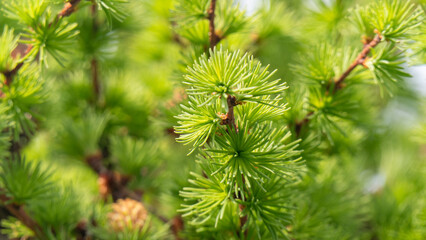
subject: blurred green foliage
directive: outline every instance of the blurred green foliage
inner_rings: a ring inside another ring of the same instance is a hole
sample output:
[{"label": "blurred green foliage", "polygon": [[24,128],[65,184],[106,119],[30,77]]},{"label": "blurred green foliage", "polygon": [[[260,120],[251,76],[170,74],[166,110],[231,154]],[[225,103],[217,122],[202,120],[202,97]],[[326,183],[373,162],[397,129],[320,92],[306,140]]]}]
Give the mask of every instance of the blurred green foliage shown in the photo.
[{"label": "blurred green foliage", "polygon": [[[206,18],[210,1],[172,0],[107,0],[81,1],[71,16],[55,19],[67,1],[29,0],[0,1],[0,163],[0,193],[3,209],[8,203],[21,207],[41,226],[41,233],[36,234],[16,217],[1,215],[1,233],[11,238],[44,236],[48,239],[75,239],[81,226],[92,239],[179,239],[265,239],[345,239],[426,240],[426,100],[412,83],[409,66],[424,66],[426,62],[426,1],[380,0],[333,0],[261,1],[257,10],[249,13],[234,1],[217,0],[216,23],[222,53],[209,52],[209,22]],[[129,190],[138,193],[149,214],[145,229],[118,233],[110,229],[107,216],[113,202],[111,195],[102,198],[100,177],[87,163],[92,156],[101,156],[106,169],[123,174]],[[287,174],[287,159],[296,169],[301,163],[295,153],[299,154],[307,168],[289,181],[278,180],[274,174],[268,175],[268,181],[251,185],[254,197],[265,204],[248,203],[244,214],[249,214],[247,226],[254,226],[245,237],[234,230],[240,228],[239,204],[229,199],[232,177],[242,166],[258,179],[261,173],[254,157],[257,153],[269,161],[268,169]],[[220,113],[226,112],[224,94],[239,93],[239,100],[248,102],[235,110],[257,124],[274,120],[249,132],[240,131],[237,139],[228,131],[221,131],[222,141],[216,144],[230,151],[218,152],[209,140],[220,125]],[[330,95],[330,79],[335,79],[345,71],[363,48],[363,42],[375,36],[375,28],[383,37],[383,42],[371,51],[364,67],[360,65],[346,78],[342,89]],[[228,74],[221,68],[235,50],[239,50],[238,57],[248,53],[240,62],[233,62],[232,68],[254,72],[252,84],[245,86],[241,73]],[[229,153],[242,146],[255,146],[257,142],[264,145],[250,151],[253,166],[239,165]],[[5,84],[7,72],[21,64],[10,85]],[[221,107],[212,110],[201,95],[219,93],[206,100]],[[183,89],[196,86],[198,91],[188,97]],[[230,169],[227,174],[213,174],[220,167]],[[99,91],[93,90],[95,74],[100,83]],[[283,146],[270,151],[269,144],[278,142]],[[272,78],[260,62],[272,70],[277,69]],[[298,126],[308,115],[310,124]],[[253,132],[259,134],[248,142],[244,142]],[[217,71],[230,78],[217,79]],[[175,143],[176,137],[190,147]],[[230,88],[217,88],[218,81]],[[208,157],[195,148],[206,150]],[[284,134],[284,127],[293,134]]]}]

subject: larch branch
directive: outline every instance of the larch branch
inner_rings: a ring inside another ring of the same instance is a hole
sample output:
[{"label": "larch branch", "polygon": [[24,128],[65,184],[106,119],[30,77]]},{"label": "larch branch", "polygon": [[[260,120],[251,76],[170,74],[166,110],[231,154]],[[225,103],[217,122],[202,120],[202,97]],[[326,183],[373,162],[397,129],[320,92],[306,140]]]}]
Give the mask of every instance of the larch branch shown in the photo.
[{"label": "larch branch", "polygon": [[[99,68],[98,59],[94,55],[91,61],[91,68],[92,86],[95,99],[96,103],[99,99],[101,86],[99,76]],[[97,5],[96,1],[92,0],[91,10],[92,20],[92,29],[95,34],[97,32],[99,28],[99,24],[97,18],[98,13],[97,9]]]},{"label": "larch branch", "polygon": [[96,100],[99,98],[100,92],[100,86],[99,75],[98,62],[96,58],[92,58],[91,63],[91,69],[92,83],[94,95]]},{"label": "larch branch", "polygon": [[333,91],[335,94],[335,92],[343,87],[343,82],[358,65],[364,65],[366,58],[367,60],[367,55],[370,53],[371,49],[375,47],[381,42],[382,38],[382,37],[378,31],[377,30],[375,31],[376,35],[373,39],[373,40],[368,43],[364,45],[364,47],[360,53],[354,61],[343,74],[339,77],[337,81],[335,81],[335,86]]},{"label": "larch branch", "polygon": [[213,49],[217,44],[220,40],[219,36],[216,33],[214,19],[215,21],[215,14],[216,4],[216,0],[211,0],[210,6],[208,10],[208,17],[207,17],[209,21],[209,34],[210,48]]},{"label": "larch branch", "polygon": [[236,97],[229,94],[227,98],[227,103],[228,111],[227,113],[223,115],[221,123],[221,125],[228,125],[233,126],[236,131],[238,131],[238,129],[236,125],[235,120],[234,107],[238,105],[236,99]]},{"label": "larch branch", "polygon": [[[27,227],[32,230],[36,237],[43,239],[44,237],[42,234],[42,229],[38,223],[28,215],[23,206],[18,204],[10,203],[11,199],[5,195],[4,194],[0,194],[0,202],[4,204],[6,209],[21,222]],[[0,189],[1,193],[2,189]]]},{"label": "larch branch", "polygon": [[[77,5],[82,1],[80,0],[72,0],[68,2],[67,2],[63,8],[55,17],[53,21],[49,23],[49,27],[56,23],[61,19],[65,17],[69,16],[74,12],[76,11],[77,7]],[[17,73],[23,65],[24,63],[25,62],[21,61],[12,69],[1,73],[5,76],[5,80],[4,84],[9,87],[13,80],[13,78]],[[27,45],[27,49],[23,55],[24,56],[25,56],[29,53],[32,48],[32,45]]]},{"label": "larch branch", "polygon": [[[334,84],[329,86],[330,87],[334,86],[332,93],[335,94],[336,92],[344,87],[344,84],[343,84],[345,80],[355,68],[359,65],[365,65],[366,60],[368,55],[374,47],[375,47],[381,42],[383,38],[378,30],[373,31],[376,33],[375,37],[370,41],[365,43],[363,48],[362,50],[357,57],[351,64],[347,69],[338,79],[334,81]],[[299,137],[303,126],[309,124],[310,118],[310,117],[315,113],[311,111],[300,121],[296,123],[295,129],[296,137]]]}]

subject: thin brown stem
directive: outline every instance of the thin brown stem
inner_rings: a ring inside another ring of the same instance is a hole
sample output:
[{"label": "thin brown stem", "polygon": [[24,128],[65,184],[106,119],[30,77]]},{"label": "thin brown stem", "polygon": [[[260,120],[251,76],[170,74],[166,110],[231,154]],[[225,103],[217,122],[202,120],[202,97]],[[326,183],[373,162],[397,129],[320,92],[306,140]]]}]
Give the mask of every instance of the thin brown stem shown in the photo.
[{"label": "thin brown stem", "polygon": [[95,99],[99,99],[100,91],[99,71],[98,66],[98,61],[94,57],[91,61],[91,70],[92,82],[93,90],[95,98]]},{"label": "thin brown stem", "polygon": [[96,32],[98,26],[97,17],[96,19],[97,15],[97,4],[95,0],[92,0],[92,4],[90,9],[92,17],[93,27],[93,28]]},{"label": "thin brown stem", "polygon": [[3,74],[5,78],[4,84],[9,87],[13,80],[13,78],[17,73],[23,65],[23,62],[20,62],[11,70],[3,73]]},{"label": "thin brown stem", "polygon": [[[91,61],[91,74],[93,91],[95,98],[96,102],[99,98],[100,94],[100,89],[99,70],[99,66],[98,61],[94,55]],[[91,10],[92,20],[92,28],[94,33],[98,32],[99,24],[97,18],[98,13],[97,12],[97,2],[92,0]]]},{"label": "thin brown stem", "polygon": [[312,111],[310,112],[303,118],[304,119],[296,123],[295,127],[295,131],[296,137],[297,138],[299,137],[303,127],[304,126],[308,124],[310,120],[310,117],[315,113]]},{"label": "thin brown stem", "polygon": [[207,18],[209,21],[209,34],[210,48],[213,49],[217,44],[220,40],[219,36],[216,33],[214,19],[215,21],[215,14],[216,4],[216,0],[211,0],[210,6],[208,10],[208,14]]},{"label": "thin brown stem", "polygon": [[238,130],[237,125],[236,127],[235,119],[234,108],[237,104],[236,102],[236,98],[234,96],[230,95],[228,95],[227,100],[228,109],[227,118],[229,122],[228,124],[233,126],[236,131]]},{"label": "thin brown stem", "polygon": [[99,178],[98,182],[101,196],[106,200],[110,193],[114,201],[125,198],[131,198],[139,201],[141,197],[140,195],[134,192],[129,190],[126,186],[129,180],[129,177],[120,174],[107,168],[103,163],[103,154],[99,151],[95,153],[87,156],[86,156],[85,160],[92,170],[98,174]]},{"label": "thin brown stem", "polygon": [[382,37],[378,31],[374,31],[376,32],[376,36],[369,43],[365,44],[363,49],[361,52],[348,68],[337,80],[334,85],[335,85],[333,92],[334,93],[343,87],[343,82],[358,65],[364,65],[366,58],[367,60],[367,55],[370,53],[371,49],[375,47],[381,42],[382,38]]},{"label": "thin brown stem", "polygon": [[[9,87],[13,80],[13,78],[23,66],[24,62],[20,62],[11,70],[3,72],[4,77],[5,75],[5,79],[4,84]],[[25,52],[22,48],[22,46],[19,50],[18,48],[16,49],[11,53],[12,57],[16,58],[17,56],[21,54],[21,50],[23,52],[22,55],[25,56],[31,51],[32,47],[31,45],[30,45],[26,47]]]},{"label": "thin brown stem", "polygon": [[233,126],[233,127],[237,132],[238,130],[238,129],[236,125],[235,120],[234,107],[238,105],[236,99],[236,97],[228,94],[227,101],[228,110],[226,114],[222,114],[222,118],[221,125],[228,125]]},{"label": "thin brown stem", "polygon": [[[227,100],[228,112],[223,116],[221,124],[224,125],[228,125],[234,128],[235,131],[238,132],[238,128],[236,124],[235,119],[234,107],[238,105],[238,103],[235,96],[233,96],[229,94],[227,98]],[[247,221],[247,216],[244,216],[240,217],[240,227],[243,228]],[[242,212],[245,208],[245,206],[241,204],[239,206],[239,210]],[[245,182],[243,174],[241,174],[243,184],[244,186]],[[248,231],[244,231],[244,236],[246,236]],[[243,199],[239,197],[238,197],[241,201]]]},{"label": "thin brown stem", "polygon": [[71,0],[67,2],[66,2],[64,6],[60,12],[56,15],[53,21],[49,23],[49,26],[51,26],[59,22],[62,18],[70,16],[73,13],[77,10],[77,7],[81,0]]},{"label": "thin brown stem", "polygon": [[82,1],[80,0],[72,0],[68,2],[67,2],[63,8],[57,16],[58,19],[69,16],[74,12],[76,11],[77,7],[77,5]]},{"label": "thin brown stem", "polygon": [[[362,50],[356,58],[351,64],[348,68],[334,83],[335,84],[330,84],[329,88],[334,86],[332,93],[334,94],[340,89],[344,88],[344,81],[357,66],[361,65],[365,66],[365,63],[368,58],[368,55],[374,47],[375,47],[382,41],[382,37],[379,31],[375,30],[374,32],[376,33],[375,37],[366,42],[365,42],[364,46]],[[302,129],[305,125],[309,124],[310,117],[315,113],[311,111],[305,116],[303,120],[297,123],[295,127],[296,137],[299,137]],[[363,41],[367,41],[364,38]]]},{"label": "thin brown stem", "polygon": [[[77,5],[82,1],[80,0],[70,0],[72,1],[67,2],[61,11],[55,16],[54,20],[49,23],[49,27],[56,23],[61,19],[65,17],[69,16],[74,12],[76,11],[77,7]],[[23,65],[24,63],[25,62],[21,61],[12,69],[1,73],[5,76],[5,79],[4,84],[7,86],[11,86],[9,85],[13,82],[13,78],[17,73]],[[26,56],[30,51],[32,49],[32,45],[28,45],[27,49],[24,53],[22,57]],[[1,91],[0,94],[1,96]]]},{"label": "thin brown stem", "polygon": [[176,28],[177,24],[176,21],[170,21],[170,23],[172,27],[172,40],[176,43],[181,47],[184,48],[188,47],[186,43],[182,40],[181,36],[176,32]]},{"label": "thin brown stem", "polygon": [[87,240],[91,239],[88,235],[88,224],[86,220],[81,220],[74,229],[75,234],[76,236],[76,240]]},{"label": "thin brown stem", "polygon": [[177,216],[176,216],[172,219],[171,228],[173,234],[175,238],[175,240],[184,240],[179,236],[179,232],[181,232],[184,228],[184,222],[181,216],[179,215]]},{"label": "thin brown stem", "polygon": [[[240,223],[240,225],[241,231],[242,229],[248,220],[248,219],[247,215],[246,215],[239,217]],[[240,203],[239,208],[240,212],[243,212],[245,208],[245,206],[241,204]],[[244,237],[246,238],[248,234],[248,231],[247,230],[243,232]]]},{"label": "thin brown stem", "polygon": [[[27,227],[32,230],[36,237],[40,239],[44,239],[44,237],[42,234],[42,229],[38,223],[33,219],[29,216],[22,205],[15,204],[13,203],[9,203],[11,199],[5,195],[4,194],[0,194],[0,201],[4,204],[6,209],[21,222]],[[1,193],[2,189],[0,189]]]}]

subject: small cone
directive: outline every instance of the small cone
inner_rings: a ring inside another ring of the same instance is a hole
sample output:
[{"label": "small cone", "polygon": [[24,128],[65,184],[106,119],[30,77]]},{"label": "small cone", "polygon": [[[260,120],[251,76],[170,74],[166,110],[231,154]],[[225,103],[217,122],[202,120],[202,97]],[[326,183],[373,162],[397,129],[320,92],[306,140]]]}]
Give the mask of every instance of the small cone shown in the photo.
[{"label": "small cone", "polygon": [[112,205],[112,211],[108,215],[108,221],[113,230],[117,232],[121,232],[129,229],[133,230],[137,230],[142,229],[145,223],[147,216],[147,212],[144,206],[139,202],[128,198],[126,199],[120,199]]}]

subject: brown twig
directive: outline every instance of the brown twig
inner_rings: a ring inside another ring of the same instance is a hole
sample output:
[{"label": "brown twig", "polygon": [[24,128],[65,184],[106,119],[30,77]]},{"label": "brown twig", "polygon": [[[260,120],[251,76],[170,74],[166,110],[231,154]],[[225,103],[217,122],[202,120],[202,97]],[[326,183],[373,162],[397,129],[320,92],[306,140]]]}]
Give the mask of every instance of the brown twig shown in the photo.
[{"label": "brown twig", "polygon": [[[99,70],[99,66],[98,61],[94,55],[91,61],[91,71],[92,83],[93,91],[95,98],[96,102],[99,98],[100,94],[100,89]],[[97,5],[96,1],[92,0],[91,10],[92,20],[92,28],[94,33],[98,31],[99,25],[97,18]]]},{"label": "brown twig", "polygon": [[300,135],[301,131],[303,127],[304,126],[308,124],[310,120],[310,117],[315,113],[312,111],[308,113],[303,119],[303,120],[300,121],[295,124],[295,131],[296,137],[297,139]]},{"label": "brown twig", "polygon": [[77,7],[81,0],[69,0],[71,1],[67,2],[63,8],[57,16],[56,18],[60,19],[61,18],[69,16],[74,12],[76,11]]},{"label": "brown twig", "polygon": [[23,65],[23,62],[21,62],[17,64],[12,70],[5,72],[3,72],[3,74],[5,78],[4,84],[7,86],[10,86],[11,82],[12,83],[14,75],[16,75],[16,74],[20,69]]},{"label": "brown twig", "polygon": [[337,81],[335,81],[333,93],[335,93],[335,92],[343,87],[343,83],[344,81],[355,68],[359,65],[364,65],[366,59],[372,48],[376,47],[381,41],[382,40],[382,36],[380,34],[377,30],[375,30],[376,36],[369,43],[365,44],[363,49],[361,52],[354,61],[343,74],[339,77]]},{"label": "brown twig", "polygon": [[[222,125],[227,125],[231,126],[236,130],[234,131],[238,132],[238,129],[236,124],[235,121],[234,107],[238,105],[240,103],[236,101],[236,97],[229,94],[227,98],[227,100],[228,112],[222,116],[221,126]],[[240,217],[240,227],[243,228],[247,221],[247,215]],[[241,204],[239,206],[239,210],[242,212],[245,208],[245,206]],[[243,174],[241,175],[243,184],[245,184],[245,182]],[[247,236],[247,231],[244,231],[243,235]],[[240,199],[242,200],[243,199],[239,198]]]},{"label": "brown twig", "polygon": [[[11,70],[3,72],[4,77],[5,75],[5,79],[4,84],[9,87],[13,80],[13,78],[22,67],[24,63],[25,62],[20,62]],[[31,45],[27,46],[25,50],[25,52],[22,48],[22,46],[18,45],[18,47],[14,50],[11,52],[12,58],[16,58],[21,55],[21,51],[23,52],[22,55],[25,56],[31,51],[32,47]]]},{"label": "brown twig", "polygon": [[[332,93],[335,94],[336,92],[344,87],[344,81],[357,66],[361,65],[365,66],[365,63],[372,48],[376,47],[382,40],[382,37],[379,31],[375,30],[376,35],[373,39],[369,39],[363,38],[363,41],[365,41],[364,46],[362,50],[357,57],[348,68],[338,79],[334,81],[334,84],[329,84],[328,88],[334,87]],[[301,121],[296,123],[295,128],[296,137],[299,137],[302,129],[305,125],[309,124],[310,118],[315,112],[310,111]]]},{"label": "brown twig", "polygon": [[77,7],[81,0],[71,0],[67,2],[66,2],[64,6],[60,12],[56,15],[53,21],[49,23],[49,27],[59,22],[62,18],[70,16],[73,13],[77,10]]},{"label": "brown twig", "polygon": [[[25,210],[23,205],[13,204],[15,203],[9,203],[12,199],[3,194],[0,194],[0,201],[4,204],[6,209],[21,222],[27,227],[32,230],[36,237],[40,239],[44,239],[43,235],[42,234],[42,229],[37,222],[30,217]],[[0,192],[3,192],[1,188]]]},{"label": "brown twig", "polygon": [[221,123],[221,125],[228,125],[233,126],[236,131],[238,131],[238,129],[235,122],[234,107],[238,105],[236,99],[236,97],[231,95],[228,95],[227,100],[228,111],[223,117]]},{"label": "brown twig", "polygon": [[176,240],[181,240],[183,239],[179,236],[179,232],[181,232],[184,228],[184,222],[182,218],[182,216],[178,215],[179,216],[175,216],[172,220],[171,229],[174,236]]},{"label": "brown twig", "polygon": [[97,173],[99,177],[98,181],[101,195],[105,201],[110,193],[114,201],[120,199],[129,198],[140,201],[141,196],[134,192],[129,190],[126,186],[129,180],[129,177],[122,175],[117,172],[111,170],[104,166],[103,161],[103,154],[99,151],[95,153],[87,156],[86,156],[85,160],[92,170]]},{"label": "brown twig", "polygon": [[[49,26],[54,25],[52,24],[56,23],[61,19],[70,15],[74,12],[75,12],[77,8],[76,8],[79,3],[82,0],[72,0],[68,2],[67,2],[63,8],[55,17],[53,21],[49,23]],[[24,64],[24,62],[23,61],[19,63],[12,69],[1,73],[5,76],[5,80],[4,84],[9,87],[13,80],[13,78]],[[26,50],[23,56],[25,56],[31,51],[32,47],[32,45],[28,45]]]},{"label": "brown twig", "polygon": [[92,17],[92,23],[93,31],[95,31],[95,33],[98,29],[99,25],[97,17],[98,13],[97,7],[97,3],[96,0],[91,0],[92,4],[90,10]]},{"label": "brown twig", "polygon": [[99,76],[98,61],[94,57],[91,61],[91,70],[92,82],[93,90],[95,98],[96,99],[98,99],[100,94],[100,85]]},{"label": "brown twig", "polygon": [[209,20],[209,34],[210,48],[213,49],[217,44],[220,40],[219,36],[216,33],[215,28],[215,24],[214,22],[215,18],[216,0],[211,0],[210,6],[207,13],[208,13],[207,19]]},{"label": "brown twig", "polygon": [[177,25],[176,21],[172,21],[174,20],[170,21],[170,23],[172,27],[172,40],[176,43],[181,47],[184,48],[188,47],[187,43],[184,42],[181,37],[176,31],[176,27]]},{"label": "brown twig", "polygon": [[[248,220],[248,219],[247,215],[246,215],[239,217],[240,223],[240,228],[242,229]],[[245,206],[241,204],[240,203],[239,208],[240,212],[243,212],[245,208]],[[248,234],[248,231],[247,230],[243,232],[243,234],[245,237],[246,238]],[[238,234],[239,236],[239,233]]]}]

